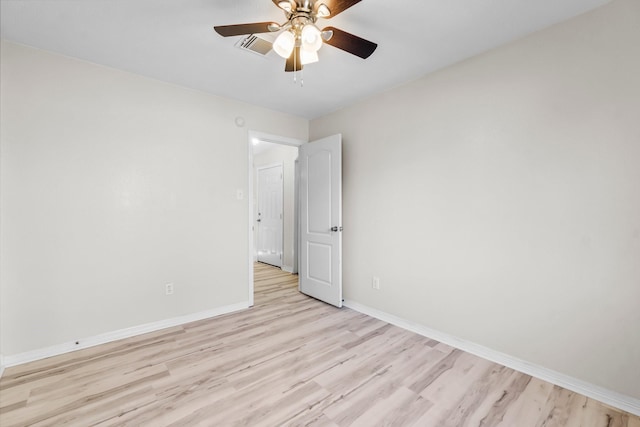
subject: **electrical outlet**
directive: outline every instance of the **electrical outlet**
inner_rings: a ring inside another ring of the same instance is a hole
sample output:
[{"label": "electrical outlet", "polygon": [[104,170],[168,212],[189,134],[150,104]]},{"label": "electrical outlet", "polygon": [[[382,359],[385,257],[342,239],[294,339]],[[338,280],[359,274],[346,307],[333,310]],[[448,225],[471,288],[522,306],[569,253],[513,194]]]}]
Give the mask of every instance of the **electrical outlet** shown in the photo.
[{"label": "electrical outlet", "polygon": [[373,276],[372,279],[372,288],[375,290],[380,290],[380,278],[375,276]]},{"label": "electrical outlet", "polygon": [[169,283],[165,285],[165,291],[166,295],[172,295],[174,292],[174,285],[173,283]]}]

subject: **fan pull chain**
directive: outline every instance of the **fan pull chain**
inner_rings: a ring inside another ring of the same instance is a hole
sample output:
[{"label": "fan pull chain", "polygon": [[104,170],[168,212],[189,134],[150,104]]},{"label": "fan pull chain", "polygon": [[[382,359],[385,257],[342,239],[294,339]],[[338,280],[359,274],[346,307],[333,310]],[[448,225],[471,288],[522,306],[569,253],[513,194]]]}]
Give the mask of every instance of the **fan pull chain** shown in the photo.
[{"label": "fan pull chain", "polygon": [[[301,70],[300,73],[300,87],[304,87],[304,70]],[[297,84],[297,71],[294,71],[294,84]]]},{"label": "fan pull chain", "polygon": [[[304,87],[304,70],[301,63],[300,74],[301,78],[300,79],[300,87]],[[298,49],[298,60],[300,60],[300,49]],[[297,70],[297,67],[296,68]]]},{"label": "fan pull chain", "polygon": [[297,58],[296,56],[297,50],[294,46],[293,57],[294,61],[294,84],[298,83],[297,82],[297,64],[296,60]]},{"label": "fan pull chain", "polygon": [[[294,79],[294,84],[297,84],[297,76],[298,70],[297,63],[299,59],[299,55],[297,55],[298,49],[294,49],[293,55],[294,63],[294,73],[293,71]],[[304,88],[304,71],[301,67],[300,76],[301,74],[300,82],[300,86]]]}]

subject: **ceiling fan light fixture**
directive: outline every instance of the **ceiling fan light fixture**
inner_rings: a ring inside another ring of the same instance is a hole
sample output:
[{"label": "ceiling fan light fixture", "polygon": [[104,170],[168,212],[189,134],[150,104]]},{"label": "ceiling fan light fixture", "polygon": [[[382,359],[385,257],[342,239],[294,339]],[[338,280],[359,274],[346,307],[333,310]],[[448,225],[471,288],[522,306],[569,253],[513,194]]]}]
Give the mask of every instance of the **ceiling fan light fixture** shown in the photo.
[{"label": "ceiling fan light fixture", "polygon": [[317,52],[321,48],[322,44],[322,39],[320,30],[316,26],[312,24],[308,24],[304,26],[301,32],[301,37],[302,45],[303,49],[310,51]]},{"label": "ceiling fan light fixture", "polygon": [[291,2],[287,0],[283,0],[283,1],[278,2],[278,7],[279,7],[288,13],[291,13],[292,9],[292,7]]},{"label": "ceiling fan light fixture", "polygon": [[276,39],[273,44],[273,48],[276,53],[283,58],[288,59],[290,56],[295,46],[295,37],[293,33],[289,31],[283,31]]},{"label": "ceiling fan light fixture", "polygon": [[[321,30],[315,25],[319,18],[333,18],[362,0],[272,0],[273,4],[286,13],[286,21],[282,24],[271,21],[242,24],[214,26],[214,30],[223,37],[230,37],[242,35],[247,36],[241,43],[242,47],[246,49],[255,44],[256,40],[260,41],[261,45],[249,50],[259,53],[265,56],[270,52],[269,47],[285,60],[285,72],[294,72],[294,82],[296,78],[296,72],[302,70],[302,65],[318,62],[318,52],[324,43],[364,59],[368,58],[376,49],[378,45],[370,41],[331,26],[325,28]],[[260,39],[254,34],[273,33],[274,41],[270,43],[264,39]]]},{"label": "ceiling fan light fixture", "polygon": [[300,49],[300,61],[302,65],[305,65],[317,62],[319,61],[319,59],[317,51],[311,51],[304,49]]},{"label": "ceiling fan light fixture", "polygon": [[317,8],[316,16],[320,18],[326,18],[330,16],[331,12],[329,8],[326,4],[322,3]]}]

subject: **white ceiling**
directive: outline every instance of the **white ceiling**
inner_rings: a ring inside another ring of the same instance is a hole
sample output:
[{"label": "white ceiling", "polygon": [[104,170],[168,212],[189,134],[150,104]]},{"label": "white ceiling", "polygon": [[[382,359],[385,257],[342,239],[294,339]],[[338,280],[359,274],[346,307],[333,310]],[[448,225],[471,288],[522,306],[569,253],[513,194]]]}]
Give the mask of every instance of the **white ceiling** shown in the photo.
[{"label": "white ceiling", "polygon": [[233,47],[241,37],[222,38],[214,32],[212,26],[265,21],[284,22],[284,14],[269,0],[0,0],[1,36],[6,39],[165,81],[308,118],[314,118],[348,105],[357,100],[388,89],[607,3],[611,0],[364,0],[331,20],[319,20],[318,27],[331,25],[377,43],[379,47],[369,59],[364,60],[327,45],[320,50],[320,62],[304,68],[304,87],[293,83],[293,74],[284,72],[284,61],[277,56],[265,58]]}]

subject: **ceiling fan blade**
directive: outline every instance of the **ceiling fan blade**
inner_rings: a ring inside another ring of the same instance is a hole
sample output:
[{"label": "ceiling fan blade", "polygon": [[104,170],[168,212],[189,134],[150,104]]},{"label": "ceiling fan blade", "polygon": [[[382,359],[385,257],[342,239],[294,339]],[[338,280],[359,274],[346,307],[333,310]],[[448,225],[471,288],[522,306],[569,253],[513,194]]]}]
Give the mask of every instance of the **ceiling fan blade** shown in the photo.
[{"label": "ceiling fan blade", "polygon": [[330,18],[335,16],[347,9],[360,2],[362,0],[317,0],[314,6],[317,12],[318,6],[323,3],[328,7],[330,11],[330,15],[325,18]]},{"label": "ceiling fan blade", "polygon": [[300,55],[300,47],[295,47],[290,56],[286,62],[285,68],[285,72],[299,71],[303,69],[303,65],[301,64]]},{"label": "ceiling fan blade", "polygon": [[368,58],[376,49],[378,45],[372,42],[354,35],[338,29],[334,27],[327,27],[321,31],[333,31],[333,36],[328,40],[324,42],[328,44],[352,54],[364,59]]},{"label": "ceiling fan blade", "polygon": [[222,36],[225,37],[241,35],[262,33],[266,33],[271,31],[269,27],[271,24],[278,25],[278,24],[271,22],[259,22],[261,23],[238,24],[234,25],[214,26],[215,31]]}]

